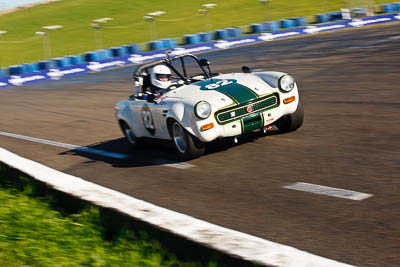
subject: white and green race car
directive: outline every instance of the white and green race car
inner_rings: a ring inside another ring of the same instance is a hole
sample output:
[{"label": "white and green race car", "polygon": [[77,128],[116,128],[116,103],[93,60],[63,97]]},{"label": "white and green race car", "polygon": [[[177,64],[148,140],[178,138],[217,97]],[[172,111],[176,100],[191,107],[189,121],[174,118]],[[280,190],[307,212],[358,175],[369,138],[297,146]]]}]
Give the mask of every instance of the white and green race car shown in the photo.
[{"label": "white and green race car", "polygon": [[[204,152],[206,143],[222,138],[232,138],[236,143],[240,136],[253,131],[267,131],[272,125],[276,125],[282,132],[289,132],[298,129],[303,123],[303,109],[299,99],[297,86],[292,76],[279,72],[251,72],[249,67],[242,67],[242,73],[218,74],[211,73],[209,62],[205,59],[199,60],[196,56],[188,54],[174,57],[167,56],[165,59],[139,66],[133,75],[136,93],[128,99],[118,102],[115,106],[115,113],[120,126],[124,134],[132,145],[136,146],[145,138],[152,138],[172,140],[179,156],[186,160],[201,156]],[[162,93],[146,92],[150,82],[150,73],[153,66],[163,64],[172,70],[173,85]]]}]

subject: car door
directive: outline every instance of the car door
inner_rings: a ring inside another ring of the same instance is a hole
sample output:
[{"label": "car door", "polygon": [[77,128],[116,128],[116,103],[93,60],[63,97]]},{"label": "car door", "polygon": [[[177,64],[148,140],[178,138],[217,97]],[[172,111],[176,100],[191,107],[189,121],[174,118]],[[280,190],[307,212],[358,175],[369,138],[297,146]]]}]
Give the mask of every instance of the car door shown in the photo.
[{"label": "car door", "polygon": [[141,125],[140,126],[143,130],[143,136],[151,137],[152,138],[156,138],[169,139],[169,135],[166,123],[166,111],[168,111],[166,104],[162,103],[159,104],[154,102],[145,102],[142,106],[138,106],[134,109],[134,113],[138,114],[138,121]]}]

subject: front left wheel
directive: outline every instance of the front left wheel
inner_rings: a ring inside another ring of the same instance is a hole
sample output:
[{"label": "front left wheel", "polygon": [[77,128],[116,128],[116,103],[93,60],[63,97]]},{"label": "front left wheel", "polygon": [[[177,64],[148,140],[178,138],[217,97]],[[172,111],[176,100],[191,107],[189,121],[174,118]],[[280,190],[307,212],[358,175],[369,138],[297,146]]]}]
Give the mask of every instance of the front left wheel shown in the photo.
[{"label": "front left wheel", "polygon": [[188,160],[199,157],[203,155],[205,151],[205,144],[195,137],[186,131],[177,121],[173,121],[170,125],[170,131],[171,135],[176,151],[180,158],[184,160]]},{"label": "front left wheel", "polygon": [[140,138],[136,137],[133,130],[131,129],[127,123],[123,122],[121,122],[121,128],[125,136],[132,147],[133,148],[137,148],[140,146],[141,142]]}]

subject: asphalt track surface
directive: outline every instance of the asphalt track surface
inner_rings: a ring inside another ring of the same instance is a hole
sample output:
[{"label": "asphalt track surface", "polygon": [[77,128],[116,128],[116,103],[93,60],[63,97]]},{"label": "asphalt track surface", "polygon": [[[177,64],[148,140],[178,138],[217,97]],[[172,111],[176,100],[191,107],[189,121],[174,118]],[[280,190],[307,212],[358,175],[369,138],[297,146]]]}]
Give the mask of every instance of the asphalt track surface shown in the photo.
[{"label": "asphalt track surface", "polygon": [[[0,131],[12,133],[130,155],[125,159],[114,159],[4,136],[0,136],[0,146],[13,152],[56,169],[88,180],[157,205],[226,227],[284,244],[322,256],[358,266],[399,266],[400,254],[400,23],[300,37],[204,54],[211,61],[213,72],[239,72],[241,65],[250,65],[253,69],[276,70],[292,74],[297,82],[305,112],[305,123],[297,132],[285,134],[273,129],[266,137],[257,136],[243,140],[237,145],[218,142],[203,157],[187,162],[195,166],[186,170],[163,166],[162,162],[176,160],[172,148],[162,143],[155,142],[142,150],[132,151],[118,128],[113,112],[113,105],[132,93],[131,75],[133,67],[125,68],[15,88],[0,90]],[[284,186],[296,182],[304,182],[367,193],[374,195],[363,202],[285,189]]]}]

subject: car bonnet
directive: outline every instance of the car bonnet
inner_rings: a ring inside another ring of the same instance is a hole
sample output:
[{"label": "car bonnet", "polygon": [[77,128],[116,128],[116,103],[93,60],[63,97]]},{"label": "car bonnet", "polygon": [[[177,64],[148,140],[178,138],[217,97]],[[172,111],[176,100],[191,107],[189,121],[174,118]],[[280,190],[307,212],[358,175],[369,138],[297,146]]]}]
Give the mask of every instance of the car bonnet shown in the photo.
[{"label": "car bonnet", "polygon": [[200,81],[184,87],[179,88],[173,92],[168,94],[172,98],[177,98],[193,105],[199,101],[206,101],[218,109],[229,105],[246,103],[265,95],[273,93],[272,88],[265,83],[257,76],[251,74],[237,73],[235,74],[230,74],[220,75],[204,81]]}]

